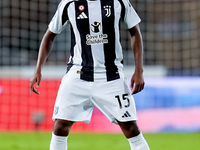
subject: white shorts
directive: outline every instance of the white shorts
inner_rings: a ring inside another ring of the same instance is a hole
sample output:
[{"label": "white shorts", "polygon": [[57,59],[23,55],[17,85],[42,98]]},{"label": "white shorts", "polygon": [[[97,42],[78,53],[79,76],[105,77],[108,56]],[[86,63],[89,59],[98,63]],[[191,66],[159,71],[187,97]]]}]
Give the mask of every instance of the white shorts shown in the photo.
[{"label": "white shorts", "polygon": [[123,122],[134,120],[138,120],[136,112],[135,102],[128,85],[127,80],[122,72],[119,72],[120,76],[120,79],[113,80],[108,82],[104,81],[94,82],[90,82],[80,79],[80,74],[78,74],[76,69],[71,69],[63,78],[60,85],[55,103],[54,111],[52,120],[58,119],[62,119],[76,122],[80,121],[88,123],[90,122],[94,106],[95,106],[112,122],[117,123],[116,119],[117,120]]}]

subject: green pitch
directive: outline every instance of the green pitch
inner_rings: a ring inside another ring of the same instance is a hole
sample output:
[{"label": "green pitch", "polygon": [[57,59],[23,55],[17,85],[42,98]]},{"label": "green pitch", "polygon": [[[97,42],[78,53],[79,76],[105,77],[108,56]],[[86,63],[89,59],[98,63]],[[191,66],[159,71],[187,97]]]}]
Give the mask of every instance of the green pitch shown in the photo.
[{"label": "green pitch", "polygon": [[[68,144],[69,142],[68,149],[71,150],[130,150],[129,143],[122,134],[85,134],[73,133],[69,135]],[[144,135],[150,146],[151,150],[200,150],[200,133],[191,133],[189,134],[144,134]],[[0,133],[0,150],[48,150],[51,136],[51,133]]]}]

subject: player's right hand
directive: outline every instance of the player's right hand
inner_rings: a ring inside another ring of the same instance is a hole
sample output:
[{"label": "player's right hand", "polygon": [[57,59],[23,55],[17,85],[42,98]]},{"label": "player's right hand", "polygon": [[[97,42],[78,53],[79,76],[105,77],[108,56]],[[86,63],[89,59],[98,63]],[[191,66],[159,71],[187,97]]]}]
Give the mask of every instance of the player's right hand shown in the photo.
[{"label": "player's right hand", "polygon": [[42,77],[41,73],[35,73],[34,75],[30,80],[30,94],[32,94],[32,92],[37,93],[35,94],[40,94],[40,92],[38,91],[39,90],[34,87],[35,83],[37,83],[37,88],[39,88],[41,79]]}]

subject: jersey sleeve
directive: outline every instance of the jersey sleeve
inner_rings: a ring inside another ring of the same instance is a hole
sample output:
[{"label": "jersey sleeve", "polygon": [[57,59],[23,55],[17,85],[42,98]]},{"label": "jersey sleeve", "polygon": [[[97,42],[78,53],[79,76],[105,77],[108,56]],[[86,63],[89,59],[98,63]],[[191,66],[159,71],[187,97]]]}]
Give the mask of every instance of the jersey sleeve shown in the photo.
[{"label": "jersey sleeve", "polygon": [[129,1],[130,0],[124,0],[125,10],[125,12],[124,21],[127,26],[128,30],[129,29],[133,27],[139,23],[140,23],[141,19],[140,18],[134,9]]},{"label": "jersey sleeve", "polygon": [[54,16],[49,24],[49,26],[48,26],[50,31],[56,34],[58,34],[62,32],[66,27],[67,24],[69,20],[68,19],[67,10],[66,8],[67,2],[66,0],[62,0],[59,5],[55,14],[54,15]]}]

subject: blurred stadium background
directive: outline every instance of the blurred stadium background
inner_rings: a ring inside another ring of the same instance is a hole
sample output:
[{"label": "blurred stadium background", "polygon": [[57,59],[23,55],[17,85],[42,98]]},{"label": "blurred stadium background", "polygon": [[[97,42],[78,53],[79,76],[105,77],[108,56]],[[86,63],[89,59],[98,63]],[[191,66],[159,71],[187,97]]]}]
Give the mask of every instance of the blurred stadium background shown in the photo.
[{"label": "blurred stadium background", "polygon": [[[138,123],[142,131],[147,133],[158,132],[200,132],[200,23],[200,0],[131,0],[132,5],[138,13],[142,20],[140,25],[144,42],[144,72],[146,84],[145,88],[141,93],[134,95],[139,117]],[[43,69],[43,78],[40,88],[41,95],[29,95],[29,80],[34,71],[39,45],[45,31],[58,6],[60,0],[1,0],[0,3],[0,131],[32,131],[36,130],[49,131],[53,130],[53,122],[51,118],[54,102],[61,78],[65,74],[66,66],[69,56],[70,42],[69,29],[65,30],[57,37],[50,55]],[[90,124],[78,123],[73,128],[73,132],[95,132],[116,133],[120,132],[119,127],[111,123],[95,108],[93,117]],[[124,62],[126,75],[130,78],[134,68],[134,61],[129,42],[129,37],[128,32],[122,27],[122,45],[124,49]]]}]

